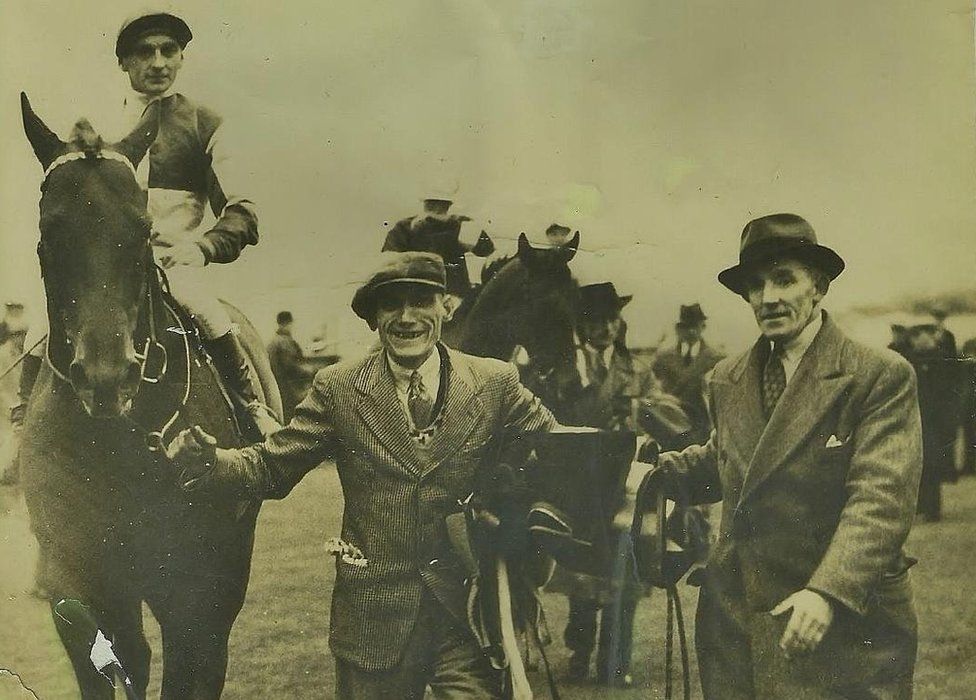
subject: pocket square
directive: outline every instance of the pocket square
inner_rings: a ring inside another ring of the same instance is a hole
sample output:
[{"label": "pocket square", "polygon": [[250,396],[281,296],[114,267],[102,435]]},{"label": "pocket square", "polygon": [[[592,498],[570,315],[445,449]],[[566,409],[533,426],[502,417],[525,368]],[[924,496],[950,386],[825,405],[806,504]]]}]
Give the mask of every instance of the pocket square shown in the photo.
[{"label": "pocket square", "polygon": [[844,441],[839,440],[836,435],[831,435],[827,441],[825,447],[828,448],[835,448],[840,447],[846,444],[846,440]]}]

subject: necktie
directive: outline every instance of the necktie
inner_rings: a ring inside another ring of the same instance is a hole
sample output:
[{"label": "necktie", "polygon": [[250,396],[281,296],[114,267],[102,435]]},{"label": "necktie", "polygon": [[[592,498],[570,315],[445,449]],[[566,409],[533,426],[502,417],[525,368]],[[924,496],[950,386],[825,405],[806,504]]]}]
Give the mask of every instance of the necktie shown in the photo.
[{"label": "necktie", "polygon": [[692,347],[690,344],[686,344],[685,347],[686,349],[683,355],[683,361],[685,365],[690,365],[692,360]]},{"label": "necktie", "polygon": [[590,381],[592,384],[601,385],[606,381],[608,374],[608,368],[602,352],[598,350],[594,350],[591,354],[590,371]]},{"label": "necktie", "polygon": [[763,371],[762,392],[763,406],[765,415],[768,420],[786,387],[786,378],[785,371],[782,361],[782,349],[774,345],[769,355]]},{"label": "necktie", "polygon": [[418,371],[415,370],[411,375],[408,390],[408,407],[415,429],[422,430],[429,426],[432,420],[433,400],[426,388]]}]

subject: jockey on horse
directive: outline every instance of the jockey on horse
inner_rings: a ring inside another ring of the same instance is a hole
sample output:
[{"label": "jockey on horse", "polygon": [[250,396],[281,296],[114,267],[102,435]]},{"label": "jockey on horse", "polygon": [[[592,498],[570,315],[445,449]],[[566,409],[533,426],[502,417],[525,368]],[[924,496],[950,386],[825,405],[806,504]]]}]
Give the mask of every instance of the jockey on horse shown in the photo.
[{"label": "jockey on horse", "polygon": [[[148,191],[148,210],[153,220],[152,244],[156,263],[166,271],[173,284],[172,293],[194,319],[206,343],[207,349],[230,393],[241,403],[248,424],[244,432],[256,432],[263,436],[279,427],[272,412],[258,398],[244,350],[232,327],[230,314],[208,289],[202,268],[211,263],[229,263],[238,258],[244,247],[258,242],[258,220],[253,202],[239,194],[237,177],[225,140],[221,117],[211,109],[193,102],[172,88],[183,61],[183,51],[193,36],[184,19],[163,12],[140,15],[125,22],[118,33],[115,52],[122,71],[128,74],[132,92],[125,100],[122,114],[131,130],[151,102],[160,102],[159,135],[137,172],[140,184]],[[12,421],[21,422],[43,355],[43,346],[23,362],[19,405],[12,410]],[[217,220],[209,230],[200,227],[208,201]]]}]

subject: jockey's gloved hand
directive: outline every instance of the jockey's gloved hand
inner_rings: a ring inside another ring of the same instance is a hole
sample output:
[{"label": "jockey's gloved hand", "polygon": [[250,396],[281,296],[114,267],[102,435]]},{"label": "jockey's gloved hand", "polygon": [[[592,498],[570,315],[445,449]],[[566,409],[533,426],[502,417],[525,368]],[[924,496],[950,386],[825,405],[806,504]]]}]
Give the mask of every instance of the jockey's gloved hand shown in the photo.
[{"label": "jockey's gloved hand", "polygon": [[196,242],[191,241],[180,243],[169,248],[162,249],[158,254],[160,264],[164,269],[168,269],[178,266],[203,267],[206,263],[206,257],[202,248]]}]

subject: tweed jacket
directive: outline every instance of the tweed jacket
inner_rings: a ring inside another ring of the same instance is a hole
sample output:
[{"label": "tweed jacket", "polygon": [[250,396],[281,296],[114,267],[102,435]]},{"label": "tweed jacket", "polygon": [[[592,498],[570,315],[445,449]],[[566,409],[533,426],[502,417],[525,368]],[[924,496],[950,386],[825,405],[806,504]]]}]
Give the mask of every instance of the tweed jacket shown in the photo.
[{"label": "tweed jacket", "polygon": [[492,436],[508,430],[548,430],[556,425],[552,414],[520,382],[515,367],[498,360],[470,356],[441,347],[448,357],[443,421],[427,446],[419,447],[413,439],[383,350],[358,361],[333,365],[318,372],[306,398],[299,405],[291,422],[261,445],[244,449],[238,454],[252,473],[261,473],[259,494],[269,498],[284,498],[306,473],[325,459],[335,458],[345,502],[341,534],[344,540],[360,548],[368,562],[362,569],[339,560],[332,603],[330,645],[335,656],[369,670],[386,670],[398,664],[417,616],[423,588],[432,592],[458,620],[465,620],[464,568],[450,547],[444,519],[472,492],[479,465]]},{"label": "tweed jacket", "polygon": [[[907,568],[913,563],[902,550],[913,519],[922,462],[920,421],[915,376],[909,364],[892,352],[870,349],[848,339],[825,313],[824,325],[805,354],[767,424],[761,404],[762,339],[747,353],[718,363],[707,386],[715,425],[708,443],[661,456],[661,462],[694,502],[724,502],[720,536],[710,555],[705,595],[725,601],[712,610],[743,623],[747,639],[756,629],[743,621],[769,610],[798,589],[809,588],[828,596],[837,611],[834,625],[811,662],[816,683],[873,683],[869,678],[900,671],[890,665],[895,655],[914,663],[915,623]],[[766,639],[749,638],[754,658],[782,656],[774,647],[788,616],[784,615],[779,628]],[[902,648],[889,653],[884,644],[898,637]],[[861,680],[838,678],[849,671]]]}]

